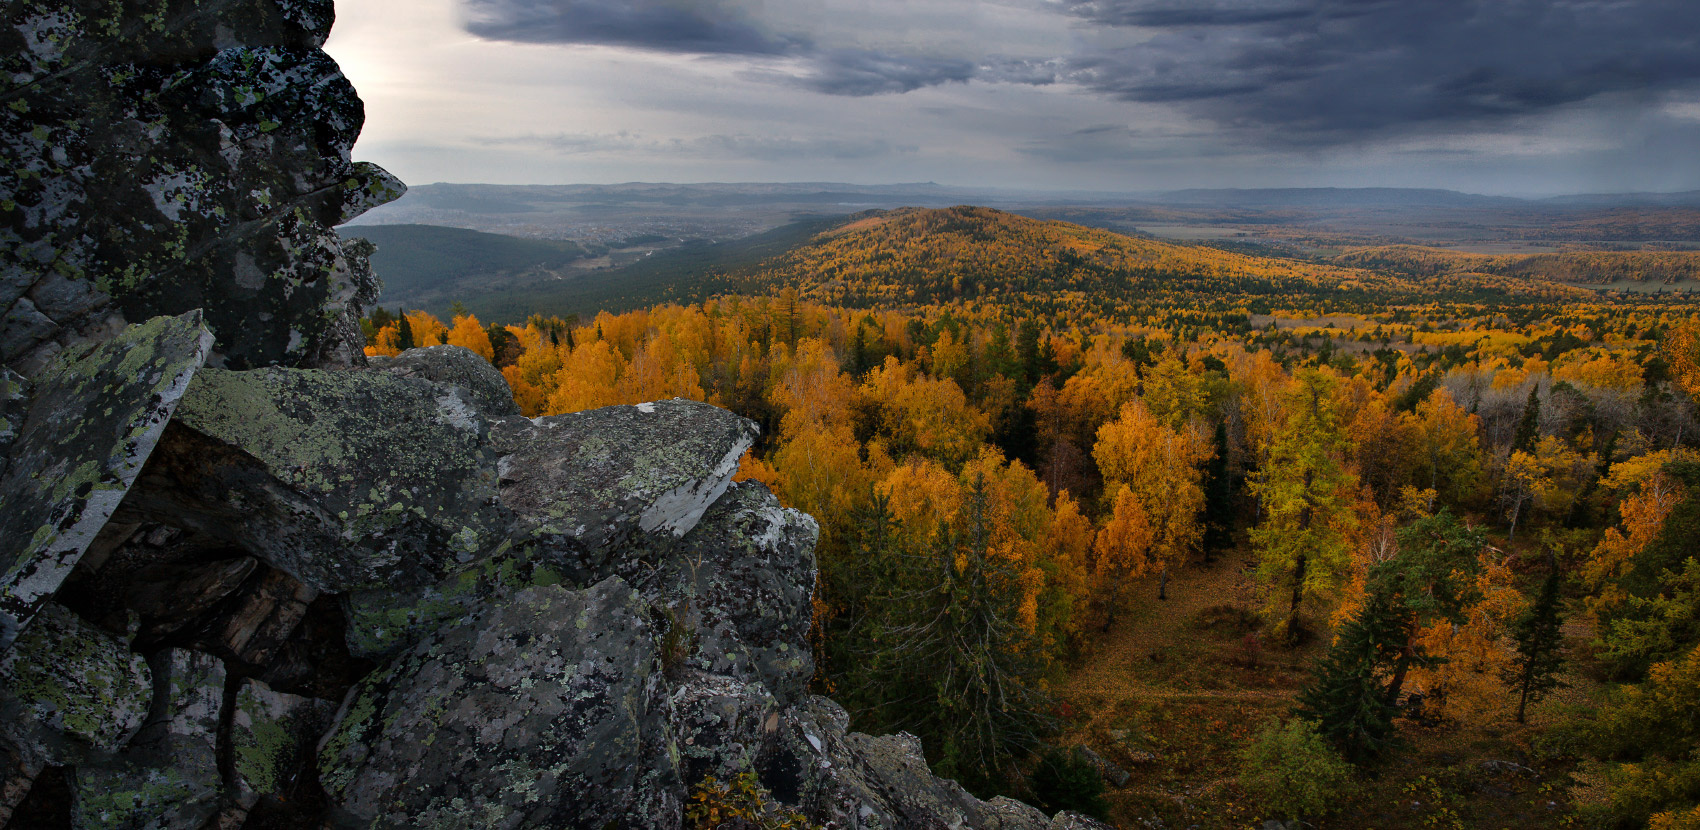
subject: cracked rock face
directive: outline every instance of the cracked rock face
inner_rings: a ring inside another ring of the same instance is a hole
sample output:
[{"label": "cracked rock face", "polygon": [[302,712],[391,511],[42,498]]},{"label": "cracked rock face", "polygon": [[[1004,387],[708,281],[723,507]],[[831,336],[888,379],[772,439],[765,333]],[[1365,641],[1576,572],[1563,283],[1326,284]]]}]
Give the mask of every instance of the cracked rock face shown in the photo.
[{"label": "cracked rock face", "polygon": [[505,379],[491,364],[470,350],[456,346],[442,345],[412,349],[393,357],[369,357],[370,365],[374,370],[402,377],[416,377],[453,387],[487,419],[519,417],[521,412]]},{"label": "cracked rock face", "polygon": [[348,155],[363,122],[363,106],[334,63],[320,50],[334,17],[331,0],[165,0],[143,6],[121,0],[7,2],[6,25],[0,25],[0,64],[9,82],[8,106],[0,108],[0,217],[0,361],[28,377],[63,347],[151,317],[204,309],[221,359],[234,366],[361,363],[356,318],[378,289],[360,247],[344,247],[329,228],[402,193],[403,185],[376,166],[352,162]]},{"label": "cracked rock face", "polygon": [[631,406],[619,406],[531,420],[509,419],[494,430],[493,441],[503,456],[500,463],[502,500],[518,516],[523,534],[539,548],[558,560],[566,573],[580,579],[601,570],[613,550],[640,540],[643,534],[684,536],[728,487],[743,453],[753,444],[759,430],[753,422],[707,404],[675,399]]},{"label": "cracked rock face", "polygon": [[815,573],[814,547],[820,533],[817,522],[805,514],[785,507],[762,485],[747,482],[732,485],[671,554],[659,558],[650,592],[692,635],[691,650],[682,662],[706,674],[738,678],[757,683],[786,704],[801,698],[815,669],[807,643],[812,611],[811,599]]}]

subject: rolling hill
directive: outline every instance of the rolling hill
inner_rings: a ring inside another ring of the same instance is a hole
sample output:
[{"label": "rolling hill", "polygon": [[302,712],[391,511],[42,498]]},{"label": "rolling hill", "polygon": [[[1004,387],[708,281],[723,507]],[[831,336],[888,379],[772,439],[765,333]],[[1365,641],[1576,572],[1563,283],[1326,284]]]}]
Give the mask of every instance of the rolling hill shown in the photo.
[{"label": "rolling hill", "polygon": [[1077,292],[1122,297],[1208,291],[1261,294],[1387,290],[1400,288],[1401,279],[1370,271],[1294,260],[1254,257],[1202,246],[1179,245],[1066,223],[1033,219],[988,208],[963,206],[943,209],[910,208],[872,213],[822,234],[748,272],[723,276],[724,289],[753,294],[780,284],[797,284],[818,300],[858,306],[924,304],[985,297]]},{"label": "rolling hill", "polygon": [[808,297],[829,303],[865,307],[892,307],[1021,297],[1049,302],[1188,302],[1234,296],[1263,298],[1317,296],[1372,302],[1392,298],[1449,296],[1462,299],[1493,299],[1511,295],[1581,295],[1581,290],[1506,274],[1436,277],[1300,259],[1249,255],[1206,245],[1178,244],[1055,221],[1040,220],[987,208],[963,206],[944,209],[909,208],[863,214],[753,268],[707,274],[701,293],[763,294],[783,285],[798,285]]},{"label": "rolling hill", "polygon": [[342,228],[339,232],[346,238],[366,238],[378,247],[371,259],[374,270],[385,281],[379,305],[441,310],[453,301],[495,286],[533,283],[555,278],[563,269],[592,255],[581,245],[565,241],[528,239],[456,228],[425,225],[374,225]]},{"label": "rolling hill", "polygon": [[[532,240],[433,226],[367,226],[344,231],[379,244],[373,263],[387,286],[381,302],[442,312],[455,300],[486,320],[515,321],[534,314],[588,317],[602,310],[618,312],[665,302],[695,302],[719,294],[762,295],[789,285],[822,302],[861,307],[897,307],[1018,298],[1047,303],[1195,302],[1229,297],[1296,298],[1313,295],[1371,304],[1386,299],[1447,296],[1460,299],[1495,299],[1510,295],[1583,296],[1584,290],[1563,283],[1573,273],[1547,265],[1542,257],[1488,257],[1410,246],[1363,249],[1327,262],[1257,255],[1205,245],[1169,242],[979,207],[912,208],[810,218],[755,235],[724,242],[694,242],[651,252],[617,268],[573,243]],[[1563,255],[1565,263],[1598,263],[1611,257],[1592,253]],[[1639,254],[1645,262],[1681,262],[1691,254]]]}]

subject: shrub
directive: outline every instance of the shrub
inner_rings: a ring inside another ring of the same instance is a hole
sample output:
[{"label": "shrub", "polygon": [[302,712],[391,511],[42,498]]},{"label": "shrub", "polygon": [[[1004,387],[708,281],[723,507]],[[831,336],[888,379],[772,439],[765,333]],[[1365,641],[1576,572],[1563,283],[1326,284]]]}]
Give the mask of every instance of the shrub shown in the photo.
[{"label": "shrub", "polygon": [[1075,754],[1053,749],[1046,752],[1032,774],[1031,781],[1036,800],[1049,811],[1071,810],[1102,819],[1107,819],[1107,806],[1102,797],[1104,786],[1100,772],[1089,762]]},{"label": "shrub", "polygon": [[720,782],[710,775],[697,785],[686,807],[686,826],[692,830],[820,830],[802,815],[770,800],[771,796],[752,772],[742,772],[728,782]]},{"label": "shrub", "polygon": [[1336,753],[1321,736],[1314,722],[1295,719],[1285,724],[1273,722],[1262,729],[1241,753],[1242,767],[1240,782],[1249,794],[1265,805],[1270,814],[1284,818],[1320,817],[1352,784],[1353,768]]}]

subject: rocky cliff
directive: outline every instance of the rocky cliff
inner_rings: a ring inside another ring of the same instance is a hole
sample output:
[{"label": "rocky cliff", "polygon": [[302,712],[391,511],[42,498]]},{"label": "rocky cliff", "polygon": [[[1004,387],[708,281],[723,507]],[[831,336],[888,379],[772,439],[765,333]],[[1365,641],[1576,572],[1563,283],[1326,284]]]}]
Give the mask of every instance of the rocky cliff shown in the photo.
[{"label": "rocky cliff", "polygon": [[521,418],[499,373],[467,351],[439,346],[367,363],[354,322],[377,288],[362,243],[341,243],[329,228],[403,192],[393,176],[348,157],[364,115],[352,88],[320,49],[334,17],[330,0],[15,0],[5,3],[0,191],[0,597],[0,826],[89,828],[390,827],[682,827],[693,786],[749,773],[780,803],[820,825],[844,828],[1052,828],[1088,825],[1001,799],[985,803],[930,773],[914,738],[855,735],[842,708],[807,691],[815,523],[756,485],[731,482],[739,457],[756,437],[755,424],[717,408],[678,399],[533,420]]}]

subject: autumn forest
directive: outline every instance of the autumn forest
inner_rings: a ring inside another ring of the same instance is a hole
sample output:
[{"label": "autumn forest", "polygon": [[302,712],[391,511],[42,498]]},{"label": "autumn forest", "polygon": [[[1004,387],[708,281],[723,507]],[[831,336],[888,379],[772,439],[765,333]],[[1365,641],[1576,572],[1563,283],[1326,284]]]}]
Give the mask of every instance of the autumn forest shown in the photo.
[{"label": "autumn forest", "polygon": [[1700,312],[1674,295],[1598,293],[1574,283],[1692,279],[1700,253],[1589,254],[1532,261],[1421,249],[1370,249],[1332,258],[1279,258],[1140,238],[974,208],[866,213],[758,265],[671,286],[640,311],[498,321],[380,308],[364,321],[371,356],[444,343],[473,350],[500,369],[528,417],[676,397],[712,402],[759,422],[764,432],[737,475],[761,482],[821,525],[814,613],[815,686],[846,704],[858,730],[917,734],[936,768],[974,790],[1094,813],[1121,826],[1252,827],[1267,819],[1302,819],[1317,827],[1700,828],[1700,381]]}]

